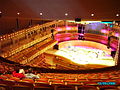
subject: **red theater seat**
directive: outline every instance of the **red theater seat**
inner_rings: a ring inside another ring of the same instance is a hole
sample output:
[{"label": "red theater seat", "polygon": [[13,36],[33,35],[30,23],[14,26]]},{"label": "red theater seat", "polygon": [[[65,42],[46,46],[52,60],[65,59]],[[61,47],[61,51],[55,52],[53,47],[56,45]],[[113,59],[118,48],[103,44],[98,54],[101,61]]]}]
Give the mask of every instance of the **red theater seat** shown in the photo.
[{"label": "red theater seat", "polygon": [[75,86],[69,85],[59,85],[59,87],[58,85],[56,90],[75,90]]},{"label": "red theater seat", "polygon": [[12,87],[17,83],[13,80],[0,80],[0,87],[4,87],[5,89],[6,90],[12,90]]},{"label": "red theater seat", "polygon": [[33,90],[34,88],[33,83],[29,82],[31,81],[26,81],[22,80],[15,83],[17,84],[13,86],[13,90]]},{"label": "red theater seat", "polygon": [[83,84],[83,83],[75,81],[71,82],[73,81],[69,81],[68,83],[67,81],[67,85],[71,85],[78,86],[82,86]]},{"label": "red theater seat", "polygon": [[35,90],[54,90],[54,87],[48,84],[51,84],[47,81],[36,81],[34,84],[34,86]]}]

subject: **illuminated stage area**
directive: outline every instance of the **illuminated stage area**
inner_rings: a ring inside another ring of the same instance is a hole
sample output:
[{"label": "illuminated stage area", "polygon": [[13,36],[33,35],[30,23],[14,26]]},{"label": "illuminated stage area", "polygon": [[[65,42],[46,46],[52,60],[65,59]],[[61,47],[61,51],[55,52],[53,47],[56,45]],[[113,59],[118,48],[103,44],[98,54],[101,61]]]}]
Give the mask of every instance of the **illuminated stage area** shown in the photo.
[{"label": "illuminated stage area", "polygon": [[64,57],[68,59],[72,62],[78,65],[100,65],[111,66],[115,66],[115,62],[110,54],[111,54],[111,50],[113,49],[107,49],[107,46],[102,44],[90,41],[89,41],[74,40],[70,41],[67,41],[59,43],[59,50],[57,50],[53,53],[56,55]]},{"label": "illuminated stage area", "polygon": [[115,62],[114,62],[112,57],[107,53],[104,51],[97,49],[88,47],[76,46],[68,46],[70,47],[62,48],[55,53],[56,54],[64,57],[69,59],[73,62],[79,64],[97,64],[110,66],[114,66],[115,64]]}]

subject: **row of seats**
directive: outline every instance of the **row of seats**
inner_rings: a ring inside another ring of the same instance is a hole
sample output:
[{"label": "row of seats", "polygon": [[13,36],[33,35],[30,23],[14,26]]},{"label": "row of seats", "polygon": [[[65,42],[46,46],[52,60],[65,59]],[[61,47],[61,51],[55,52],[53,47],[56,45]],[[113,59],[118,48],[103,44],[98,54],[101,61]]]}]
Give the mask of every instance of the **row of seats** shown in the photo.
[{"label": "row of seats", "polygon": [[4,74],[12,72],[14,69],[14,67],[15,65],[4,62],[0,60],[0,74]]},{"label": "row of seats", "polygon": [[[119,73],[120,75],[120,70],[113,70],[115,71],[111,70],[110,71],[97,73],[96,72],[94,73],[80,74],[59,74],[61,75],[52,73],[45,73],[41,75],[45,76],[48,75],[46,76],[51,76],[55,78],[57,76],[62,76],[64,78],[74,77],[80,79],[119,79],[120,77]],[[4,62],[0,60],[0,70],[2,75],[3,73],[8,71],[11,72],[9,71],[14,71],[14,69],[17,65]],[[41,54],[41,57],[40,55],[41,59],[39,60],[43,59],[43,62],[45,58],[44,54]],[[33,61],[36,65],[38,63],[36,63],[38,59],[37,58],[35,63],[33,59],[32,63]],[[85,73],[83,71],[80,73]],[[41,64],[40,62],[39,66]]]},{"label": "row of seats", "polygon": [[[34,89],[32,88],[37,89],[41,89],[42,87],[42,90],[49,90],[47,89],[54,90],[62,90],[63,87],[64,89],[65,90],[80,90],[77,88],[82,88],[84,87],[85,89],[79,89],[82,90],[99,90],[99,89],[104,87],[104,88],[108,87],[106,88],[112,88],[114,90],[119,90],[120,81],[119,81],[120,79],[81,79],[73,77],[73,76],[77,76],[81,75],[83,76],[87,74],[63,74],[57,73],[59,74],[53,73],[40,73],[41,78],[33,80],[34,79],[29,79],[25,78],[21,80],[19,78],[13,77],[13,76],[9,74],[3,75],[0,76],[0,86],[4,87],[2,86],[4,85],[5,87],[5,85],[10,87],[13,88],[18,88],[14,90],[16,90],[21,87],[22,88],[24,88],[26,90],[26,88],[28,88],[32,90]],[[91,89],[87,89],[88,87]],[[102,83],[103,82],[105,83]]]},{"label": "row of seats", "polygon": [[52,40],[53,39],[49,38],[45,40],[44,41],[33,46],[21,51],[22,52],[19,52],[16,54],[8,58],[9,60],[17,62],[21,62],[27,58],[28,58],[32,55],[33,55],[40,50],[42,49],[39,49],[47,43],[47,45],[49,41],[50,43]]},{"label": "row of seats", "polygon": [[37,67],[35,66],[42,68],[49,68],[51,65],[47,63],[46,64],[46,59],[44,54],[42,54],[40,55],[31,61],[26,64],[27,65],[31,66],[34,67],[32,66]]},{"label": "row of seats", "polygon": [[[27,29],[25,33],[25,30],[23,30],[19,31],[22,33],[20,34],[26,34],[24,35],[18,35],[16,31],[15,38],[11,39],[10,38],[6,39],[5,43],[3,43],[2,42],[1,47],[5,47],[3,48],[1,48],[2,54],[1,52],[2,57],[8,57],[14,54],[15,54],[20,51],[26,48],[30,47],[30,45],[25,46],[26,44],[30,43],[34,40],[41,38],[49,34],[51,34],[51,29],[45,28],[47,29],[40,29],[40,26],[39,25],[29,28],[29,30],[28,30]],[[21,47],[24,45],[25,47]],[[28,31],[29,31],[28,34],[27,31]],[[51,26],[50,28],[52,28]],[[19,48],[20,47],[22,48]]]},{"label": "row of seats", "polygon": [[[90,90],[85,88],[92,88],[92,90],[98,90],[97,88],[107,87],[111,88],[115,88],[112,90],[120,90],[118,89],[119,87],[117,86],[120,86],[120,70],[112,71],[112,70],[110,71],[95,73],[84,73],[84,72],[80,74],[75,74],[59,73],[37,73],[41,76],[40,77],[39,79],[27,79],[25,78],[21,80],[21,79],[14,77],[10,74],[6,74],[2,72],[1,71],[2,75],[0,75],[0,86],[4,88],[9,88],[8,90],[12,90],[10,88],[14,88],[16,90],[22,90],[20,89],[25,90],[23,88],[30,90],[37,89],[48,90],[48,89],[53,90],[63,90],[61,89],[68,90],[78,90],[84,87],[85,89],[82,90]],[[12,72],[16,66],[13,65],[15,64],[11,64],[4,62],[1,61],[0,65],[3,65],[0,67],[4,70],[7,71]],[[36,72],[35,69],[34,71]],[[3,68],[4,66],[4,69]],[[102,83],[103,82],[105,83]]]},{"label": "row of seats", "polygon": [[80,67],[80,65],[76,65],[72,64],[66,60],[65,60],[61,58],[56,58],[54,61],[55,64],[56,62],[56,69],[61,69],[62,71],[64,67],[65,70],[71,70],[69,69],[73,70],[77,70],[82,69],[80,70],[85,69],[85,67],[81,65]]}]

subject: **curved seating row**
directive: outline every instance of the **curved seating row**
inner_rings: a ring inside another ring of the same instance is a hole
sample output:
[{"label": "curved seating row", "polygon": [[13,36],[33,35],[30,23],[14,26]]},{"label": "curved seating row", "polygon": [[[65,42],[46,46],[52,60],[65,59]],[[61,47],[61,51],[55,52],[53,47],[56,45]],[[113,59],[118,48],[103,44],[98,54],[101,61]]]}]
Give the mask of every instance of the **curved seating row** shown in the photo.
[{"label": "curved seating row", "polygon": [[[71,88],[71,90],[78,90],[79,87],[80,88],[84,88],[82,87],[87,88],[92,88],[92,90],[99,90],[96,88],[101,88],[105,87],[110,88],[115,88],[112,90],[118,90],[118,88],[120,85],[120,78],[119,76],[120,70],[113,72],[95,73],[89,74],[91,73],[83,74],[69,74],[53,73],[40,73],[40,78],[38,79],[29,79],[25,78],[21,80],[21,79],[14,77],[13,76],[9,74],[1,75],[0,78],[0,86],[2,87],[6,86],[6,88],[18,88],[14,90],[17,90],[19,88],[24,88],[24,89],[28,88],[32,90],[35,89],[41,89],[46,90],[45,88],[51,89],[54,90],[63,90],[59,88],[64,88],[64,90],[70,90],[67,88]],[[110,78],[112,79],[108,78],[105,78],[107,74],[118,75],[117,78]],[[99,78],[93,78],[97,75],[103,77],[105,77],[101,79]],[[84,90],[88,90],[90,89],[86,89]],[[75,89],[76,87],[77,89]],[[68,89],[65,89],[66,88]]]},{"label": "curved seating row", "polygon": [[54,39],[53,41],[50,37],[49,39],[47,39],[42,42],[30,47],[26,49],[21,51],[22,52],[19,52],[14,55],[10,56],[12,57],[7,58],[12,61],[19,62],[19,63],[26,59],[27,58],[31,57],[33,55],[44,47],[45,47],[46,44],[46,46],[54,42],[56,41]]},{"label": "curved seating row", "polygon": [[[40,74],[40,78],[38,79],[22,79],[22,80],[18,78],[14,77],[10,74],[0,75],[0,86],[8,90],[31,90],[36,89],[49,90],[47,89],[54,90],[63,90],[61,89],[67,90],[71,89],[72,90],[78,90],[84,88],[83,90],[87,90],[91,89],[92,87],[92,90],[98,90],[98,88],[107,88],[105,87],[111,88],[115,88],[112,90],[117,90],[119,88],[120,84],[120,70],[113,70],[115,71],[109,70],[111,71],[102,71],[98,73],[99,72],[89,73],[91,72],[85,73],[81,71],[81,74],[75,74],[59,73],[38,73]],[[13,71],[16,66],[12,66],[15,64],[11,64],[4,62],[1,61],[1,64],[4,68],[3,72],[4,71]],[[37,70],[35,69],[34,69],[35,71]],[[90,88],[89,89],[85,89],[88,88]],[[7,69],[8,68],[10,69]]]}]

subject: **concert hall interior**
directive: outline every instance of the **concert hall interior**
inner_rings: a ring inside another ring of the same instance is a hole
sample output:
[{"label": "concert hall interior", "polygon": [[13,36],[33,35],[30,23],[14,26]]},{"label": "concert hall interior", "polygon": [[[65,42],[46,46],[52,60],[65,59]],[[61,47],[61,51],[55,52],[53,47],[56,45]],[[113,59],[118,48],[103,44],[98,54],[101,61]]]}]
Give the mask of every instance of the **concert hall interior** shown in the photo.
[{"label": "concert hall interior", "polygon": [[0,90],[120,90],[120,4],[120,0],[1,0],[0,3]]}]

